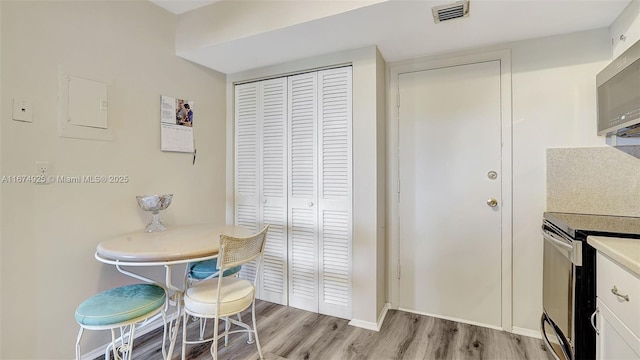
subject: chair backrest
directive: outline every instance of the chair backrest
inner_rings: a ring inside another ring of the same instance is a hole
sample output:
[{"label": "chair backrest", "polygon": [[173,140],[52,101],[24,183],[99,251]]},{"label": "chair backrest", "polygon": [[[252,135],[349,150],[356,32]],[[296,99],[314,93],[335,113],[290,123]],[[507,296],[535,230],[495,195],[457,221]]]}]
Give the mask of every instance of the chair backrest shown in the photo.
[{"label": "chair backrest", "polygon": [[219,270],[222,270],[235,267],[252,261],[257,258],[261,257],[264,251],[266,236],[269,226],[270,225],[266,225],[263,230],[256,234],[249,237],[239,238],[230,236],[223,234],[220,235],[220,247],[219,260],[217,264]]}]

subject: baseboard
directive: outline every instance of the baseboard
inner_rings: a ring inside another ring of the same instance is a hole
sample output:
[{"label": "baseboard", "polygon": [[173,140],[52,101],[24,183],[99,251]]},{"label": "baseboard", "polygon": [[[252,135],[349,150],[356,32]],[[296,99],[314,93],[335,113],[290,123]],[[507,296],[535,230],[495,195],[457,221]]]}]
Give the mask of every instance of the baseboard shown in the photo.
[{"label": "baseboard", "polygon": [[349,325],[379,332],[381,328],[387,313],[390,307],[390,303],[385,303],[385,304],[378,318],[377,323],[355,319],[352,319],[349,323]]},{"label": "baseboard", "polygon": [[[160,328],[163,326],[162,318],[159,318],[154,321],[140,328],[136,328],[135,335],[135,339],[145,335],[150,332]],[[92,360],[98,358],[104,358],[104,354],[106,349],[111,343],[111,341],[89,352],[81,355],[81,360]],[[172,321],[176,319],[176,314],[174,313],[167,316],[167,324]],[[135,341],[134,346],[135,348]]]},{"label": "baseboard", "polygon": [[398,310],[415,314],[428,316],[441,319],[462,323],[477,326],[488,328],[501,331],[504,330],[503,328],[498,326],[477,322],[459,318],[440,315],[438,314],[427,313],[404,308],[399,308]]},{"label": "baseboard", "polygon": [[517,327],[513,326],[515,327],[512,327],[512,333],[519,335],[535,338],[541,339],[543,337],[542,336],[539,330],[535,330]]},{"label": "baseboard", "polygon": [[390,303],[385,303],[381,312],[378,318],[377,325],[378,332],[380,330],[383,324],[384,320],[391,305]]}]

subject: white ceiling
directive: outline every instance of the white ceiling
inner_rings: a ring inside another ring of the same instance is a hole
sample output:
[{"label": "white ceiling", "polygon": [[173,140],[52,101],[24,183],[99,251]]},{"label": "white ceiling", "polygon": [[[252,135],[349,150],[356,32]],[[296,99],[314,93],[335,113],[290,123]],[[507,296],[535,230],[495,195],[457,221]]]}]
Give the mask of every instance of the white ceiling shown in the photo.
[{"label": "white ceiling", "polygon": [[[371,45],[377,45],[386,61],[395,61],[486,46],[520,40],[606,27],[610,25],[628,4],[631,0],[470,0],[470,17],[434,24],[431,10],[433,6],[450,3],[454,1],[393,0],[284,28],[192,50],[179,56],[227,74],[313,56]],[[177,1],[151,0],[168,8],[169,2],[176,13],[193,9],[196,3],[211,2],[216,0],[198,1]]]}]

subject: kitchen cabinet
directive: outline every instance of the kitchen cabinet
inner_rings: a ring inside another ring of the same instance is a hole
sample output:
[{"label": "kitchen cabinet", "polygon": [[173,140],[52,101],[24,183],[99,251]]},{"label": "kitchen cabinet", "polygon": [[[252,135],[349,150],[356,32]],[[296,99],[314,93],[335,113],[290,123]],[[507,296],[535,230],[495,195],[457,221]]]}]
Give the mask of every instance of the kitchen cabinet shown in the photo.
[{"label": "kitchen cabinet", "polygon": [[605,360],[640,359],[637,349],[640,344],[640,340],[634,336],[624,324],[602,301],[598,300],[596,313],[598,330],[596,348],[596,359]]},{"label": "kitchen cabinet", "polygon": [[610,28],[610,33],[612,41],[613,60],[621,54],[637,41],[640,41],[640,1],[635,0],[630,2],[626,9],[621,14],[612,24]]},{"label": "kitchen cabinet", "polygon": [[612,359],[620,360],[625,359],[640,359],[640,276],[630,271],[598,250],[596,259],[597,271],[597,310],[593,317],[597,333],[597,339],[596,348],[597,354],[596,358],[603,360]]},{"label": "kitchen cabinet", "polygon": [[[352,67],[341,67],[239,85],[235,85],[235,223],[256,230],[269,223],[262,273],[258,288],[258,298],[315,312],[345,318],[351,318],[352,190]],[[249,278],[256,268],[248,267],[242,269]]]}]

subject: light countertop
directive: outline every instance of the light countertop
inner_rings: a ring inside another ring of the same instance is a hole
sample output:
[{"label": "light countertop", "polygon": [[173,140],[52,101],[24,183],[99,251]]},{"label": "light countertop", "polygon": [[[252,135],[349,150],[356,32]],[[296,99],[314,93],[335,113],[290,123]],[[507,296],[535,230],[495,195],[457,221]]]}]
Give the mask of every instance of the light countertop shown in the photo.
[{"label": "light countertop", "polygon": [[630,271],[640,277],[640,239],[617,238],[597,236],[589,236],[587,240],[588,244],[617,262],[622,265]]}]

